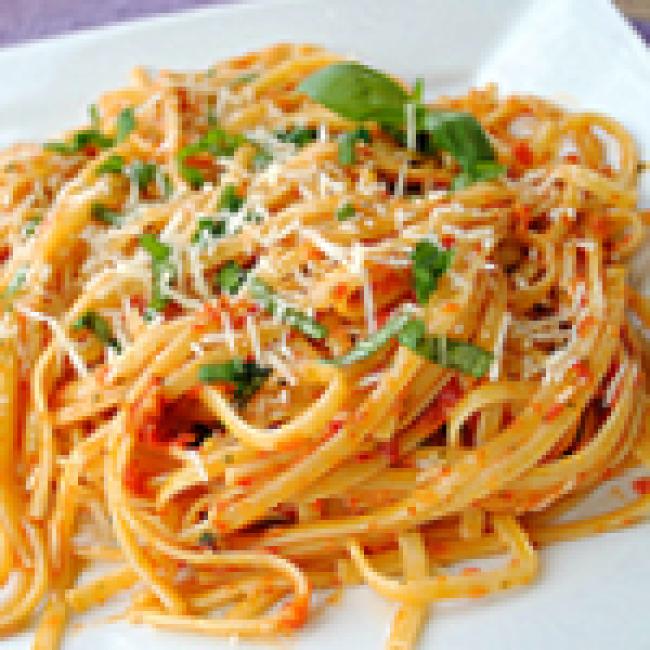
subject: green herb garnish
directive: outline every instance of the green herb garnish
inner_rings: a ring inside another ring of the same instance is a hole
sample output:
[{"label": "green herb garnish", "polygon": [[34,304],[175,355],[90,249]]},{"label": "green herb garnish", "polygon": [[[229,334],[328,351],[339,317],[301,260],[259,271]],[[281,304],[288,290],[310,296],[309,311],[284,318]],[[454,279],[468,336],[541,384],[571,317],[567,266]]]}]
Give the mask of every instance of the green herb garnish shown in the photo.
[{"label": "green herb garnish", "polygon": [[223,293],[227,293],[234,295],[238,292],[246,277],[247,272],[235,261],[230,260],[218,271],[215,278],[215,282]]},{"label": "green herb garnish", "polygon": [[373,355],[386,345],[399,334],[409,320],[409,315],[405,313],[399,313],[394,315],[380,328],[366,339],[357,343],[355,347],[346,354],[340,357],[334,359],[330,362],[338,366],[347,366],[366,359]]},{"label": "green herb garnish", "polygon": [[294,308],[283,305],[278,297],[271,287],[259,278],[253,277],[250,283],[250,288],[251,296],[270,314],[274,316],[277,312],[283,322],[296,329],[312,339],[319,340],[325,339],[328,334],[328,329],[313,318],[302,312]]},{"label": "green herb garnish", "polygon": [[231,157],[239,146],[246,142],[246,138],[237,134],[231,134],[215,126],[196,142],[185,146],[178,153],[179,170],[182,176],[193,189],[199,189],[205,182],[205,175],[199,170],[186,161],[193,156],[200,154],[208,154],[214,157]]},{"label": "green herb garnish", "polygon": [[99,109],[96,104],[91,104],[88,108],[89,117],[90,123],[91,128],[98,131],[100,130],[100,118]]},{"label": "green herb garnish", "polygon": [[421,304],[426,304],[430,295],[437,287],[438,281],[443,274],[447,271],[451,264],[454,254],[453,250],[445,250],[428,241],[421,241],[416,244],[415,250],[412,255],[413,265],[412,270],[413,280],[417,301]]},{"label": "green herb garnish", "polygon": [[233,213],[237,213],[244,203],[244,199],[238,194],[236,186],[232,184],[226,184],[223,188],[220,196],[218,208],[220,210],[224,210]]},{"label": "green herb garnish", "polygon": [[485,375],[489,368],[493,359],[493,355],[484,349],[467,342],[440,336],[427,336],[424,322],[419,319],[411,319],[402,329],[398,336],[399,343],[431,362],[479,378]]},{"label": "green herb garnish", "polygon": [[[468,113],[439,110],[425,107],[421,103],[422,88],[417,86],[412,96],[408,95],[401,86],[385,74],[355,62],[341,62],[324,67],[303,80],[297,89],[343,117],[359,122],[374,121],[387,132],[395,135],[399,142],[403,142],[407,127],[406,111],[408,103],[415,103],[415,117],[416,141],[418,150],[428,155],[447,150],[456,160],[465,174],[463,183],[481,179],[481,172],[476,170],[484,163],[495,163],[495,152],[485,132],[476,118]],[[497,173],[494,164],[490,173]]]},{"label": "green herb garnish", "polygon": [[18,269],[12,279],[2,293],[1,296],[4,301],[11,301],[21,290],[26,282],[28,269],[27,267],[23,267]]},{"label": "green herb garnish", "polygon": [[172,247],[160,241],[154,234],[146,233],[140,236],[140,245],[150,254],[152,261],[152,298],[149,308],[156,313],[162,310],[167,306],[169,299],[163,292],[163,283],[165,275],[168,282],[174,281],[176,274],[176,269],[171,259]]},{"label": "green herb garnish", "polygon": [[116,129],[115,142],[120,143],[124,141],[134,129],[136,125],[135,116],[133,107],[126,107],[119,112],[116,123]]},{"label": "green herb garnish", "polygon": [[217,540],[216,535],[212,532],[208,531],[204,531],[199,535],[198,540],[198,544],[199,546],[207,549],[214,550],[217,548]]},{"label": "green herb garnish", "polygon": [[236,358],[226,362],[214,364],[205,364],[199,367],[198,377],[201,382],[209,384],[219,382],[223,382],[234,386],[234,398],[241,405],[245,404],[262,386],[271,373],[271,368],[261,366],[253,361]]},{"label": "green herb garnish", "polygon": [[496,180],[505,173],[506,167],[495,162],[484,161],[478,163],[467,171],[463,171],[455,177],[452,183],[451,189],[455,191],[469,186],[476,182]]},{"label": "green herb garnish", "polygon": [[224,220],[216,220],[209,218],[201,218],[199,220],[197,229],[194,233],[191,240],[194,244],[202,242],[209,238],[217,239],[225,234],[226,230],[226,224]]},{"label": "green herb garnish", "polygon": [[346,221],[351,218],[355,216],[356,213],[353,204],[347,202],[337,209],[336,213],[336,217],[338,221]]},{"label": "green herb garnish", "polygon": [[125,159],[120,155],[114,154],[109,156],[97,167],[96,172],[97,175],[105,174],[107,173],[120,174],[124,171]]},{"label": "green herb garnish", "polygon": [[90,310],[80,316],[73,324],[73,328],[79,330],[84,329],[93,333],[103,344],[115,349],[118,353],[122,350],[119,342],[112,334],[111,327],[107,320],[94,311]]},{"label": "green herb garnish", "polygon": [[127,172],[130,179],[137,184],[140,192],[144,192],[151,183],[155,181],[158,169],[156,164],[152,163],[143,162],[139,160],[135,160],[127,167]]},{"label": "green herb garnish", "polygon": [[356,155],[355,146],[357,142],[363,142],[367,144],[371,143],[372,139],[368,130],[361,126],[353,131],[342,134],[338,143],[338,159],[341,165],[348,166],[355,164],[356,160]]},{"label": "green herb garnish", "polygon": [[113,146],[114,142],[113,139],[101,133],[99,130],[90,128],[78,131],[73,134],[72,139],[68,142],[48,142],[43,145],[44,149],[64,155],[69,155],[79,153],[89,148],[98,149],[104,149]]},{"label": "green herb garnish", "polygon": [[118,212],[109,208],[101,203],[96,202],[91,204],[91,218],[94,220],[114,226],[121,225],[122,215]]},{"label": "green herb garnish", "polygon": [[34,234],[38,226],[43,220],[43,214],[38,214],[28,219],[25,223],[23,227],[22,232],[25,237],[29,237]]},{"label": "green herb garnish", "polygon": [[279,130],[275,132],[275,138],[281,142],[294,144],[297,148],[301,148],[307,144],[318,139],[318,130],[314,128],[310,127],[293,126],[283,130]]},{"label": "green herb garnish", "polygon": [[230,81],[229,86],[235,88],[247,84],[253,81],[259,77],[259,72],[249,72],[242,74]]}]

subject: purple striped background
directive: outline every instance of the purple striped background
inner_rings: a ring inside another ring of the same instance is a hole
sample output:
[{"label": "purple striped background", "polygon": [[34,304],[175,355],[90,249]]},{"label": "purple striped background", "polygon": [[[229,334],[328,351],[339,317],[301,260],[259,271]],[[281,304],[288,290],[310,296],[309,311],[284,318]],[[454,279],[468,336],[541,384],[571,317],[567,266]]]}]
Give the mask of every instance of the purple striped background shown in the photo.
[{"label": "purple striped background", "polygon": [[[165,13],[213,4],[223,4],[237,0],[38,0],[0,0],[0,46],[6,45],[67,32],[82,28],[107,24],[159,13]],[[650,22],[631,21],[646,40],[650,44]]]}]

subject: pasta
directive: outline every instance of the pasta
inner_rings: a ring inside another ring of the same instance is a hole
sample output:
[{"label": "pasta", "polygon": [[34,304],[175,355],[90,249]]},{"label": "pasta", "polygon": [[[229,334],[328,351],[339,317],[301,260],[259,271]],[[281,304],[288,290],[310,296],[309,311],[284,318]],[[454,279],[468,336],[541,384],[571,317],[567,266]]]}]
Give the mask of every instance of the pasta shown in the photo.
[{"label": "pasta", "polygon": [[[122,617],[133,622],[220,636],[267,637],[289,633],[309,623],[313,592],[362,582],[397,604],[386,648],[413,648],[430,604],[440,599],[478,597],[531,582],[538,572],[538,546],[630,525],[650,513],[650,478],[635,478],[636,498],[615,511],[580,520],[559,518],[608,480],[650,462],[650,436],[647,367],[650,302],[628,279],[625,264],[646,236],[648,216],[636,208],[638,162],[633,140],[620,124],[600,114],[572,113],[534,96],[500,97],[494,85],[425,104],[421,83],[411,86],[315,46],[281,44],[194,72],[135,71],[131,86],[104,94],[90,110],[90,124],[52,143],[12,146],[0,155],[1,254],[0,409],[0,579],[14,582],[0,608],[0,631],[6,636],[38,620],[34,648],[57,648],[74,617],[120,594],[131,594]],[[456,570],[454,563],[503,554],[501,564]],[[112,567],[90,581],[79,579],[84,570],[100,560]]]}]

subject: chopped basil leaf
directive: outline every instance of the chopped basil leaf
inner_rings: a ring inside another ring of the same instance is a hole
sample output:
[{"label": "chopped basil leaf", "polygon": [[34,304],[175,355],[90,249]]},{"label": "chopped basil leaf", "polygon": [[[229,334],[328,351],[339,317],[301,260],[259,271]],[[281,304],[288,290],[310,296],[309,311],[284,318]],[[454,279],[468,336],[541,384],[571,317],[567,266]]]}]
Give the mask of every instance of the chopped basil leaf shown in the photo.
[{"label": "chopped basil leaf", "polygon": [[447,271],[451,264],[454,254],[453,250],[445,250],[428,241],[421,241],[416,244],[415,250],[412,255],[413,264],[412,268],[413,280],[417,300],[421,304],[426,304],[430,295],[437,287],[438,281],[443,274]]},{"label": "chopped basil leaf", "polygon": [[224,220],[214,220],[210,218],[200,218],[197,229],[192,237],[192,243],[199,243],[206,240],[208,238],[216,239],[224,235],[226,230],[226,225]]},{"label": "chopped basil leaf", "polygon": [[318,138],[318,130],[311,127],[306,127],[294,126],[287,129],[281,130],[275,132],[275,137],[281,142],[294,144],[298,149],[314,141]]},{"label": "chopped basil leaf", "polygon": [[95,130],[100,130],[100,116],[98,106],[95,104],[91,104],[88,108],[89,117],[90,121],[91,128]]},{"label": "chopped basil leaf", "polygon": [[271,152],[262,147],[258,145],[257,150],[253,158],[252,162],[254,170],[258,172],[264,170],[273,160],[273,156]]},{"label": "chopped basil leaf", "polygon": [[111,327],[107,320],[94,311],[90,310],[80,316],[73,324],[73,328],[78,330],[85,329],[91,332],[104,344],[113,348],[118,352],[121,352],[121,347],[119,342],[112,334]]},{"label": "chopped basil leaf", "polygon": [[133,107],[126,107],[119,112],[116,123],[116,134],[115,139],[116,143],[120,143],[124,141],[134,129],[136,125],[134,111]]},{"label": "chopped basil leaf", "polygon": [[355,146],[358,141],[368,144],[372,141],[369,131],[363,127],[359,127],[353,131],[345,133],[339,138],[338,147],[338,158],[341,165],[346,166],[355,164],[356,158]]},{"label": "chopped basil leaf", "polygon": [[203,531],[199,536],[198,541],[198,545],[211,550],[215,550],[217,547],[217,539],[214,533],[207,531]]},{"label": "chopped basil leaf", "polygon": [[246,277],[247,272],[236,262],[231,260],[226,263],[217,273],[215,279],[222,292],[234,295],[238,292]]},{"label": "chopped basil leaf", "polygon": [[249,223],[253,222],[256,224],[260,224],[263,220],[263,216],[254,210],[249,209],[244,216],[244,221]]},{"label": "chopped basil leaf", "polygon": [[163,294],[163,276],[168,275],[168,281],[173,281],[176,276],[176,269],[170,259],[172,251],[171,246],[159,241],[159,240],[154,234],[146,233],[140,236],[140,245],[148,252],[152,259],[152,298],[149,308],[155,312],[163,310],[169,302],[169,298]]},{"label": "chopped basil leaf", "polygon": [[246,138],[237,134],[231,134],[216,126],[210,129],[206,134],[197,141],[182,148],[177,155],[180,174],[190,185],[194,189],[200,188],[205,182],[205,175],[199,170],[187,163],[187,159],[199,154],[206,153],[214,157],[231,157],[239,146],[246,142]]},{"label": "chopped basil leaf", "polygon": [[505,173],[506,169],[504,166],[492,161],[484,161],[476,164],[474,167],[462,172],[455,177],[452,183],[451,189],[455,191],[462,189],[476,182],[494,180]]},{"label": "chopped basil leaf", "polygon": [[109,208],[103,204],[95,202],[91,206],[91,216],[93,220],[116,226],[120,225],[122,217],[120,213]]},{"label": "chopped basil leaf", "polygon": [[120,174],[123,172],[125,161],[123,157],[116,154],[114,154],[107,157],[96,169],[96,174],[99,175],[107,173]]},{"label": "chopped basil leaf", "polygon": [[398,337],[400,344],[406,347],[429,361],[480,379],[489,369],[493,356],[490,352],[468,342],[440,336],[427,336],[424,322],[419,319],[411,319],[403,328]]},{"label": "chopped basil leaf", "polygon": [[271,287],[257,277],[253,277],[250,282],[250,290],[252,297],[270,314],[274,316],[277,312],[283,322],[296,329],[312,339],[319,340],[325,339],[328,334],[327,328],[308,315],[294,308],[283,305]]},{"label": "chopped basil leaf", "polygon": [[344,117],[358,122],[375,121],[383,125],[402,126],[404,119],[404,105],[408,100],[408,96],[402,87],[383,73],[356,62],[338,62],[320,69],[302,81],[296,90],[306,94],[315,101]]},{"label": "chopped basil leaf", "polygon": [[223,188],[220,198],[218,208],[232,213],[238,212],[245,200],[238,194],[236,186],[232,184],[226,184]]},{"label": "chopped basil leaf", "polygon": [[144,192],[151,183],[155,181],[158,170],[157,166],[153,163],[148,163],[138,160],[134,160],[128,167],[127,172],[130,178],[137,184],[140,191]]},{"label": "chopped basil leaf", "polygon": [[207,383],[224,382],[234,386],[234,396],[237,402],[241,405],[245,404],[262,386],[272,372],[271,368],[261,366],[253,361],[244,360],[239,357],[226,362],[213,364],[205,364],[199,367],[198,377],[200,382]]},{"label": "chopped basil leaf", "polygon": [[345,221],[355,216],[356,212],[354,207],[351,203],[347,202],[337,209],[336,213],[336,217],[338,221]]},{"label": "chopped basil leaf", "polygon": [[358,343],[353,349],[343,356],[334,359],[330,362],[338,366],[347,366],[366,359],[373,355],[390,342],[393,338],[397,336],[409,320],[409,315],[405,313],[399,313],[394,315],[380,328],[366,339]]},{"label": "chopped basil leaf", "polygon": [[43,219],[43,215],[39,214],[28,219],[25,223],[23,227],[22,232],[25,237],[30,237],[36,232],[37,226],[41,223]]},{"label": "chopped basil leaf", "polygon": [[113,139],[103,134],[98,130],[94,129],[84,129],[74,133],[70,142],[48,142],[43,145],[44,149],[65,155],[75,154],[81,152],[90,147],[100,149],[108,148],[114,144]]}]

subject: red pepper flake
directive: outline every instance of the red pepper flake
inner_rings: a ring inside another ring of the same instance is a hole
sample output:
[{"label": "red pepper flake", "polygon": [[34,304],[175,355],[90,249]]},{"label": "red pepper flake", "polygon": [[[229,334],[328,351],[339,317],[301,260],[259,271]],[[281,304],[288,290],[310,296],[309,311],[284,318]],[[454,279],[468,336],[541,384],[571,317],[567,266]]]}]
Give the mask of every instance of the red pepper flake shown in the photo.
[{"label": "red pepper flake", "polygon": [[636,493],[641,496],[650,495],[650,475],[645,477],[641,477],[634,480],[633,479],[632,486]]},{"label": "red pepper flake", "polygon": [[146,303],[144,297],[141,295],[134,295],[129,297],[129,303],[130,307],[137,310],[140,315],[143,315],[146,308]]},{"label": "red pepper flake", "polygon": [[534,161],[534,157],[533,152],[528,144],[524,141],[520,141],[515,144],[512,152],[514,157],[519,164],[523,166],[528,166],[532,165]]},{"label": "red pepper flake", "polygon": [[449,249],[454,245],[456,240],[454,236],[452,235],[443,235],[441,238],[441,242],[442,244],[445,249]]},{"label": "red pepper flake", "polygon": [[584,360],[579,360],[572,365],[572,368],[577,376],[577,377],[586,381],[590,381],[592,378],[592,374],[588,362]]},{"label": "red pepper flake", "polygon": [[573,164],[578,164],[580,161],[579,155],[576,153],[568,153],[563,156],[565,162]]},{"label": "red pepper flake", "polygon": [[481,573],[481,569],[479,567],[472,566],[468,567],[462,568],[461,575],[466,576],[474,575],[479,574]]},{"label": "red pepper flake", "polygon": [[549,422],[557,418],[564,409],[565,405],[563,403],[557,402],[551,406],[545,413],[543,417],[544,421]]}]

